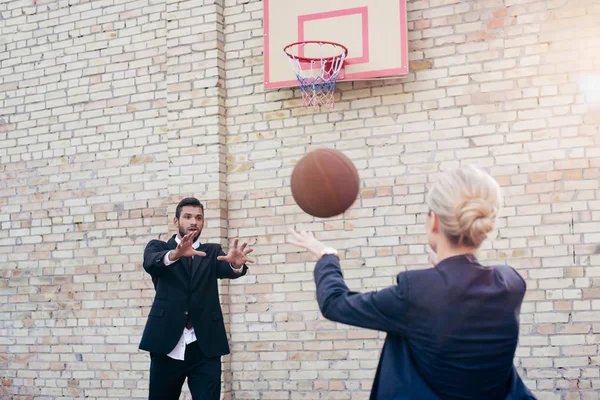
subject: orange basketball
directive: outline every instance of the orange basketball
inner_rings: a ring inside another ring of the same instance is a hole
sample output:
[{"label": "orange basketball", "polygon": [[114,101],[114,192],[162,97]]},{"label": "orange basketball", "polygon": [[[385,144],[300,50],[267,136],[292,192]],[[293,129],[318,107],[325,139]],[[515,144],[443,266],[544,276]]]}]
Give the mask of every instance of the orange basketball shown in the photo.
[{"label": "orange basketball", "polygon": [[349,208],[355,201],[359,193],[360,185],[359,174],[351,160],[341,152],[331,149],[319,149],[309,153],[299,160],[292,173],[291,180],[291,190],[294,200],[303,211],[315,217],[326,218],[341,214]]}]

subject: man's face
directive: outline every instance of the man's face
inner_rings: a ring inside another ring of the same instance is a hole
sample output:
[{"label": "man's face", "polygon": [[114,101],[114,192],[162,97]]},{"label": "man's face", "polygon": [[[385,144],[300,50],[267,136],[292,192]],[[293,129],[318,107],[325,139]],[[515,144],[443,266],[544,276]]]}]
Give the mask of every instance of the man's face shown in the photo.
[{"label": "man's face", "polygon": [[174,223],[178,230],[180,237],[184,236],[190,232],[195,232],[194,237],[194,242],[199,237],[203,228],[204,222],[204,218],[203,211],[200,207],[190,206],[184,206],[181,210],[179,219],[175,218]]}]

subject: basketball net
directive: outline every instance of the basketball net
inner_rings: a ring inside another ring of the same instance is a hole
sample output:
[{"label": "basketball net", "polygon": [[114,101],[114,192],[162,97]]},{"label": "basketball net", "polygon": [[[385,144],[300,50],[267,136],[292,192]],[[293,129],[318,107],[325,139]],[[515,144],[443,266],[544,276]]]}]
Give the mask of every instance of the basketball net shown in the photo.
[{"label": "basketball net", "polygon": [[[344,46],[330,42],[306,41],[291,44],[283,50],[297,78],[301,90],[304,107],[312,107],[324,106],[331,109],[334,109],[334,97],[336,81],[343,66],[348,52]],[[307,44],[319,46],[319,57],[310,58],[298,56],[287,51],[293,47],[302,47],[302,50]],[[338,54],[333,56],[324,56],[324,48],[328,48],[328,53]]]}]

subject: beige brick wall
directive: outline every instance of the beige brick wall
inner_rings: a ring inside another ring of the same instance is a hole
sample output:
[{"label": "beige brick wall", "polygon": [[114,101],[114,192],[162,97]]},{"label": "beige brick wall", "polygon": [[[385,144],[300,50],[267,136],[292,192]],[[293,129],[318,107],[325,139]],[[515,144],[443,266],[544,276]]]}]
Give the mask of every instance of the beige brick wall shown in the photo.
[{"label": "beige brick wall", "polygon": [[[141,252],[149,239],[169,236],[175,203],[183,196],[196,195],[208,205],[205,238],[225,244],[238,235],[254,244],[257,262],[249,276],[221,286],[233,353],[224,359],[224,397],[241,399],[367,399],[384,335],[323,320],[314,301],[313,259],[285,244],[285,227],[296,224],[312,230],[342,251],[346,280],[353,290],[371,290],[390,285],[398,271],[429,266],[423,226],[425,189],[443,171],[468,161],[488,169],[504,188],[505,206],[493,239],[485,244],[480,257],[488,262],[505,262],[516,267],[529,282],[516,363],[527,384],[543,399],[599,399],[600,388],[600,105],[598,100],[600,68],[600,5],[597,0],[424,0],[408,2],[410,74],[407,78],[338,84],[337,104],[333,112],[302,109],[298,90],[263,90],[262,1],[256,0],[21,0],[0,2],[0,399],[145,398],[148,381],[148,356],[137,348],[154,289],[141,266]],[[352,158],[360,172],[362,191],[359,199],[344,217],[321,220],[304,215],[290,198],[289,179],[294,163],[309,150],[323,146],[337,148]]]}]

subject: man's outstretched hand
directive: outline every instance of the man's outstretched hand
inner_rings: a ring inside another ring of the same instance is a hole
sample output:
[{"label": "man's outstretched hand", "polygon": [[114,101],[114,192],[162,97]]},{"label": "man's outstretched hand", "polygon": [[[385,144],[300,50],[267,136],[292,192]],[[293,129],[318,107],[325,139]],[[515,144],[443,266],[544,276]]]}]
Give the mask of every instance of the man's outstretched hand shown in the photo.
[{"label": "man's outstretched hand", "polygon": [[245,241],[239,249],[238,246],[238,239],[235,239],[232,247],[227,255],[223,256],[218,256],[217,260],[229,262],[235,269],[239,269],[242,266],[247,263],[254,263],[254,260],[248,258],[248,254],[254,250],[247,247],[247,243]]}]

